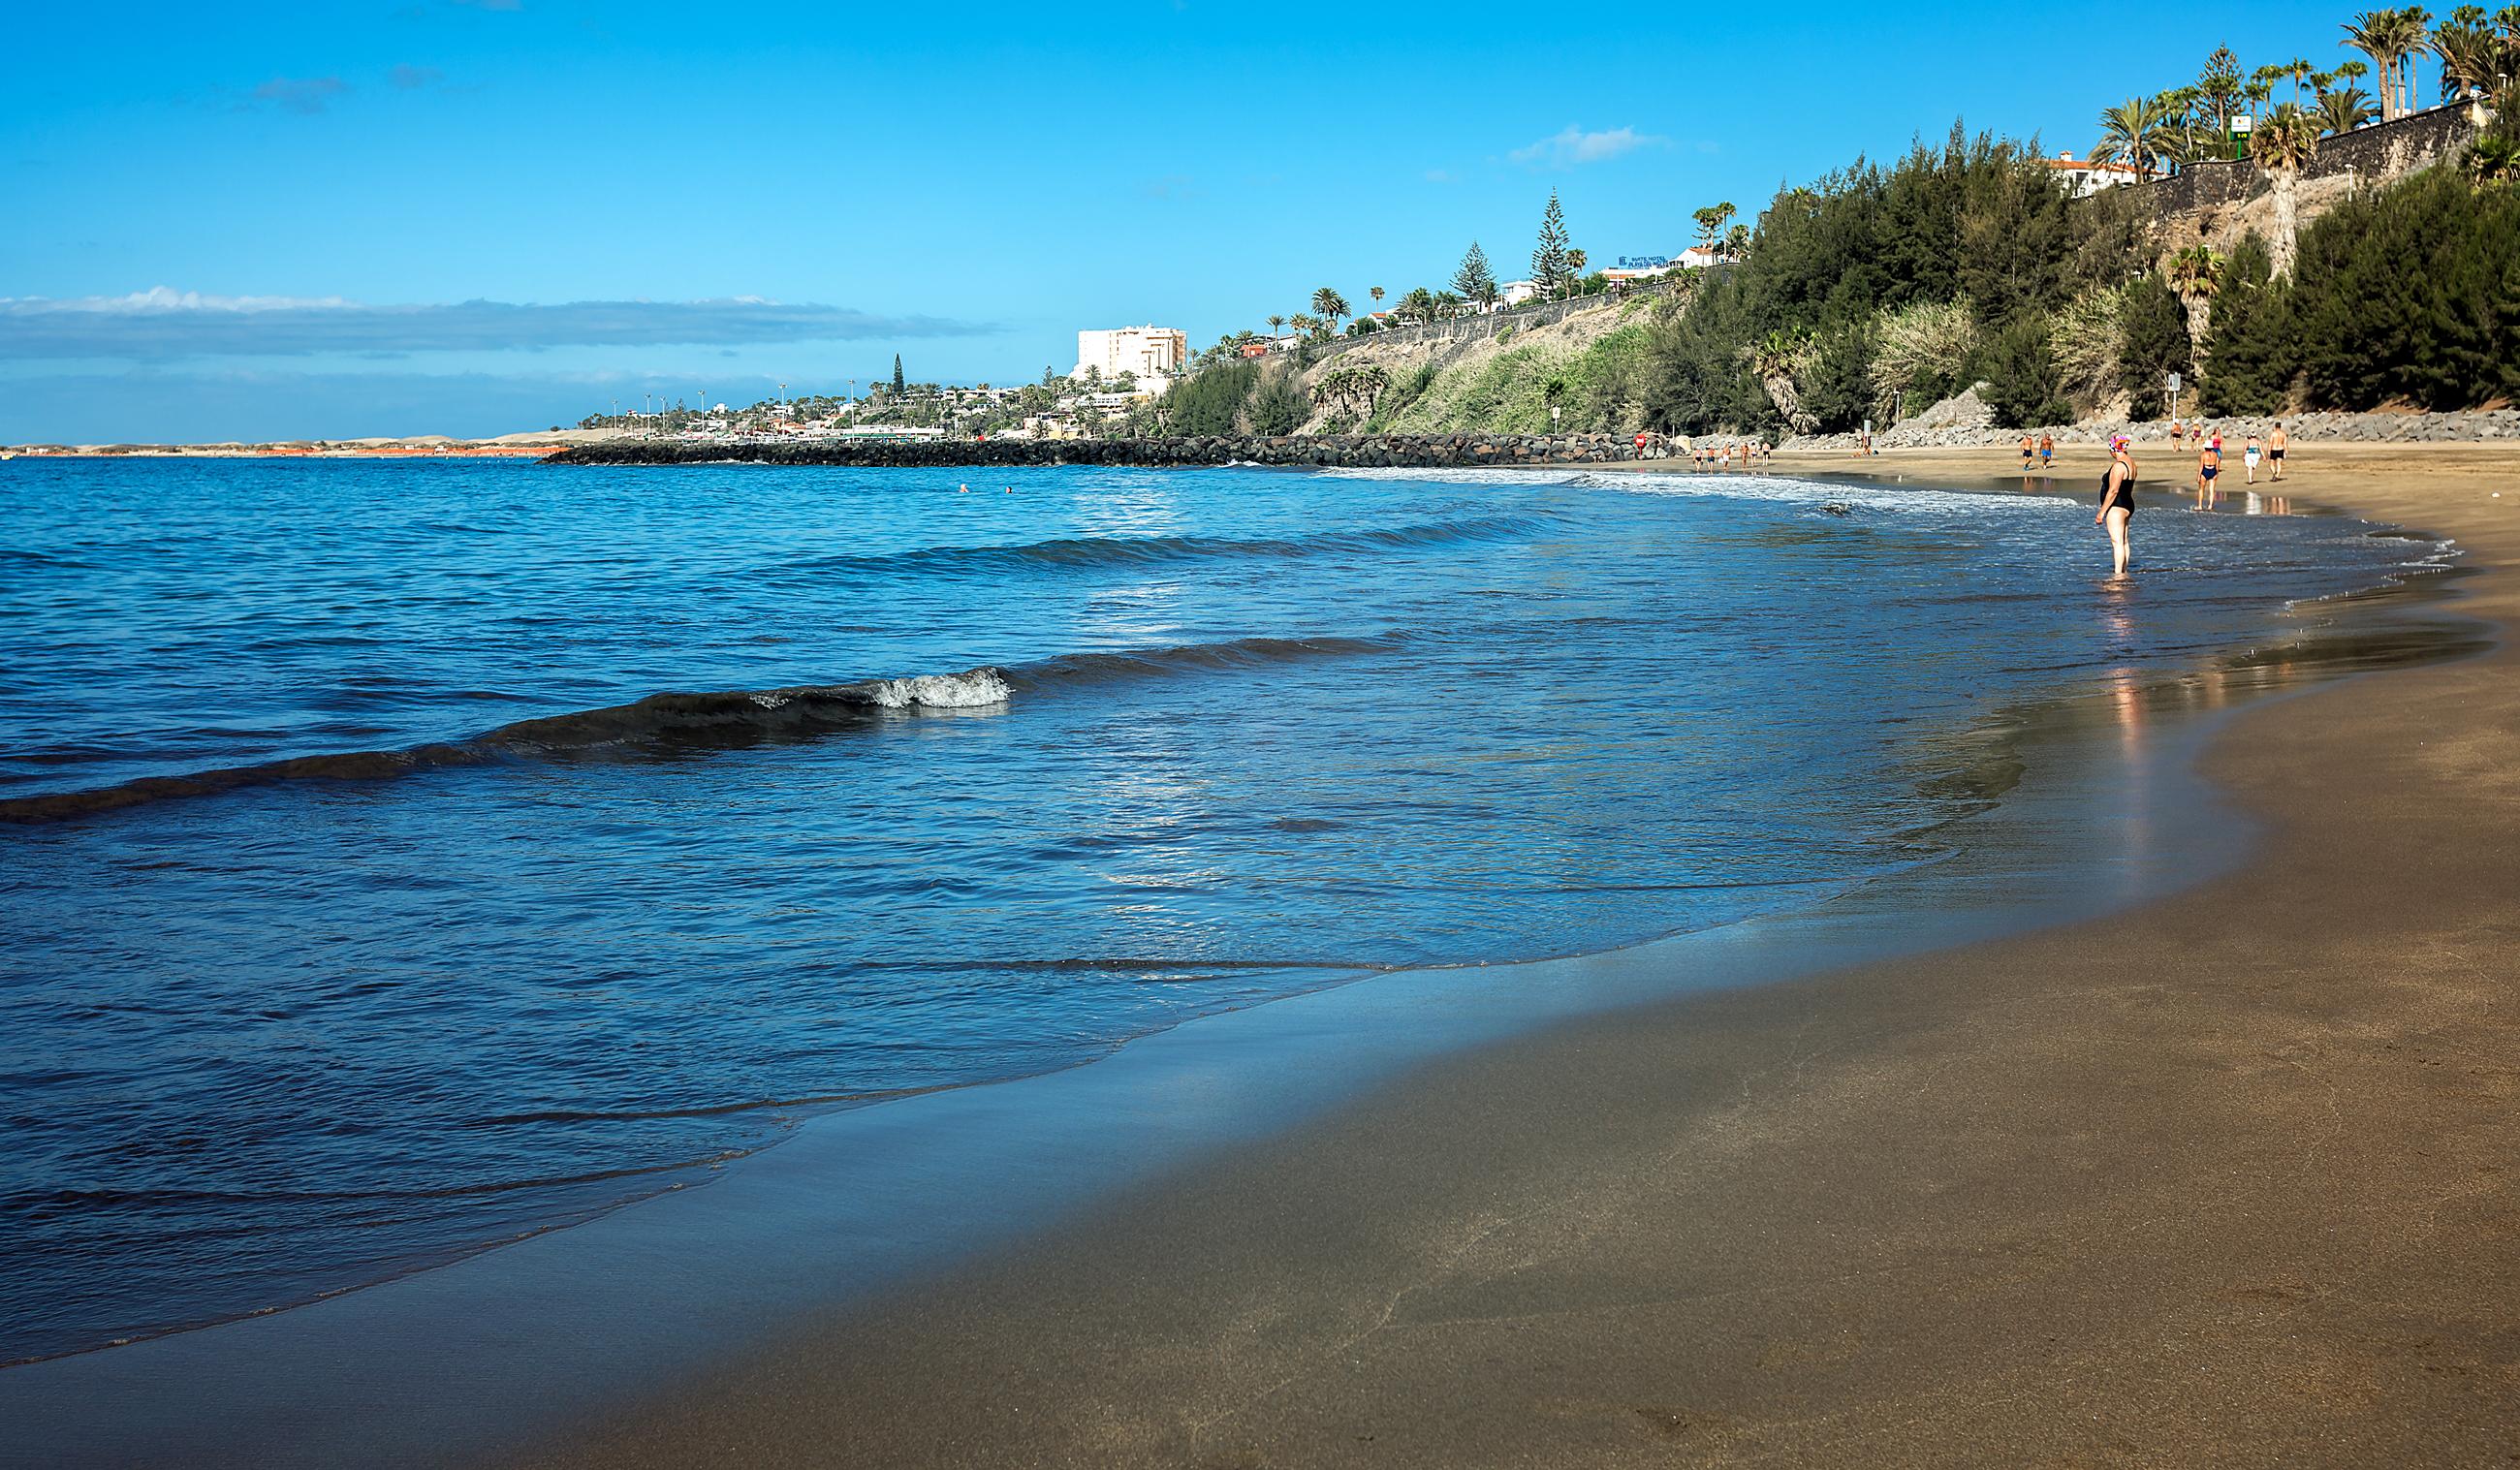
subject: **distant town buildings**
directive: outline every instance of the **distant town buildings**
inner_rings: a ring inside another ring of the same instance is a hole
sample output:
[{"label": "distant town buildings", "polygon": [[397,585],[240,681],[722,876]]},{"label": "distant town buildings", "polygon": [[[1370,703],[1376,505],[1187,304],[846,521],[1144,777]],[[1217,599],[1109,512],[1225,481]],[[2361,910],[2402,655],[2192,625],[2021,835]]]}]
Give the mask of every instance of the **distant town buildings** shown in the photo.
[{"label": "distant town buildings", "polygon": [[1188,357],[1186,334],[1180,330],[1148,326],[1078,332],[1078,363],[1071,377],[1083,379],[1090,372],[1103,380],[1115,379],[1123,371],[1133,375],[1139,382],[1160,391],[1158,385],[1180,371]]},{"label": "distant town buildings", "polygon": [[1503,283],[1500,288],[1501,298],[1504,305],[1508,307],[1517,306],[1540,295],[1540,289],[1537,283],[1525,280]]}]

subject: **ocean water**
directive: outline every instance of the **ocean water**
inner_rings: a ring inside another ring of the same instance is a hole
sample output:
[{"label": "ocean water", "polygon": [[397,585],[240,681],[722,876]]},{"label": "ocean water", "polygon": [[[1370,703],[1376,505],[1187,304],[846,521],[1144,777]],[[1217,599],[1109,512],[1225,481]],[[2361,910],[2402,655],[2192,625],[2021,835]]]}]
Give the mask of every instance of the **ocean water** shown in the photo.
[{"label": "ocean water", "polygon": [[2002,796],[1991,736],[2008,708],[2303,635],[2291,602],[2370,586],[2435,551],[2338,517],[2197,514],[2146,498],[2136,579],[2112,583],[2089,498],[1825,485],[1763,475],[1318,474],[1253,469],[882,472],[725,468],[568,469],[504,463],[16,461],[0,468],[0,1363],[306,1302],[695,1181],[823,1109],[1073,1065],[1182,1018],[1401,967],[1471,965],[1599,950],[1808,904],[1946,852],[1948,824]]}]

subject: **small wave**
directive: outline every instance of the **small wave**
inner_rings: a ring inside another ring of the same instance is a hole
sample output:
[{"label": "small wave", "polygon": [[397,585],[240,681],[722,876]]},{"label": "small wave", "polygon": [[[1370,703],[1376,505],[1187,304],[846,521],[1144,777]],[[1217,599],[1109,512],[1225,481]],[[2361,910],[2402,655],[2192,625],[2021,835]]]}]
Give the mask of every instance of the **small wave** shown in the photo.
[{"label": "small wave", "polygon": [[1016,544],[926,548],[890,554],[815,557],[788,563],[790,571],[816,574],[872,571],[954,576],[1037,567],[1066,568],[1146,565],[1224,557],[1300,557],[1518,539],[1549,528],[1552,517],[1536,514],[1515,514],[1380,528],[1326,532],[1304,537],[1256,539],[1198,536],[1072,537]]},{"label": "small wave", "polygon": [[808,738],[911,713],[990,709],[1008,704],[1017,691],[1200,671],[1250,669],[1282,662],[1385,651],[1398,644],[1398,634],[1375,638],[1246,639],[1154,649],[1073,652],[1012,669],[985,666],[963,672],[751,690],[657,693],[627,704],[517,721],[466,739],[392,749],[309,755],[171,777],[145,778],[109,786],[0,799],[0,822],[27,824],[54,823],[125,809],[285,782],[378,780],[434,771],[534,760],[688,753]]},{"label": "small wave", "polygon": [[126,808],[283,782],[375,780],[437,770],[480,766],[526,759],[743,745],[784,737],[798,737],[878,719],[888,712],[978,708],[1005,703],[1012,693],[1003,671],[983,667],[966,673],[755,690],[653,694],[633,703],[518,721],[467,739],[402,748],[311,755],[171,777],[146,778],[107,787],[0,799],[0,821],[27,824],[56,822]]}]

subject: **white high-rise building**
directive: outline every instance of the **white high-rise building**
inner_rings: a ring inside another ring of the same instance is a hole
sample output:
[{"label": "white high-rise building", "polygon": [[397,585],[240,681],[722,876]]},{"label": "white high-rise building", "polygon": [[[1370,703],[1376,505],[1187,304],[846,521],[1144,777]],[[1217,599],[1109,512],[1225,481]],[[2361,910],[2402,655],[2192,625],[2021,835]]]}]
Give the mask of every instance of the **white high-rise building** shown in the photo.
[{"label": "white high-rise building", "polygon": [[1149,326],[1078,332],[1078,363],[1072,376],[1083,379],[1091,367],[1107,382],[1125,372],[1134,374],[1141,384],[1159,392],[1166,379],[1181,370],[1187,356],[1187,337],[1183,331]]}]

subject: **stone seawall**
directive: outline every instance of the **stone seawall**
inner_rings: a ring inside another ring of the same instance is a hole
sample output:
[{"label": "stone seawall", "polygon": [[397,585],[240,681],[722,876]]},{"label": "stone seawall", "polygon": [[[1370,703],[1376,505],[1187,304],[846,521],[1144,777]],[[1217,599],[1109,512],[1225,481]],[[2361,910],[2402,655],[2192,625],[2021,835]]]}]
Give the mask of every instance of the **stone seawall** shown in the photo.
[{"label": "stone seawall", "polygon": [[[2329,200],[2353,183],[2381,184],[2450,158],[2477,136],[2465,104],[2452,104],[2324,139],[2301,175],[2306,201]],[[2253,200],[2270,187],[2256,162],[2225,159],[2192,163],[2171,177],[2134,186],[2168,245],[2187,245],[2190,237],[2213,238],[2217,220]],[[2302,220],[2305,229],[2318,209],[2307,209]],[[2331,182],[2335,190],[2317,187]]]},{"label": "stone seawall", "polygon": [[1633,437],[1612,434],[1524,435],[1454,434],[1447,435],[1247,436],[1055,440],[777,440],[732,441],[627,440],[566,448],[543,462],[558,465],[646,466],[725,463],[870,468],[1005,468],[1066,465],[1178,468],[1234,464],[1311,468],[1462,468],[1592,464],[1667,457],[1667,445],[1656,436],[1641,452]]}]

